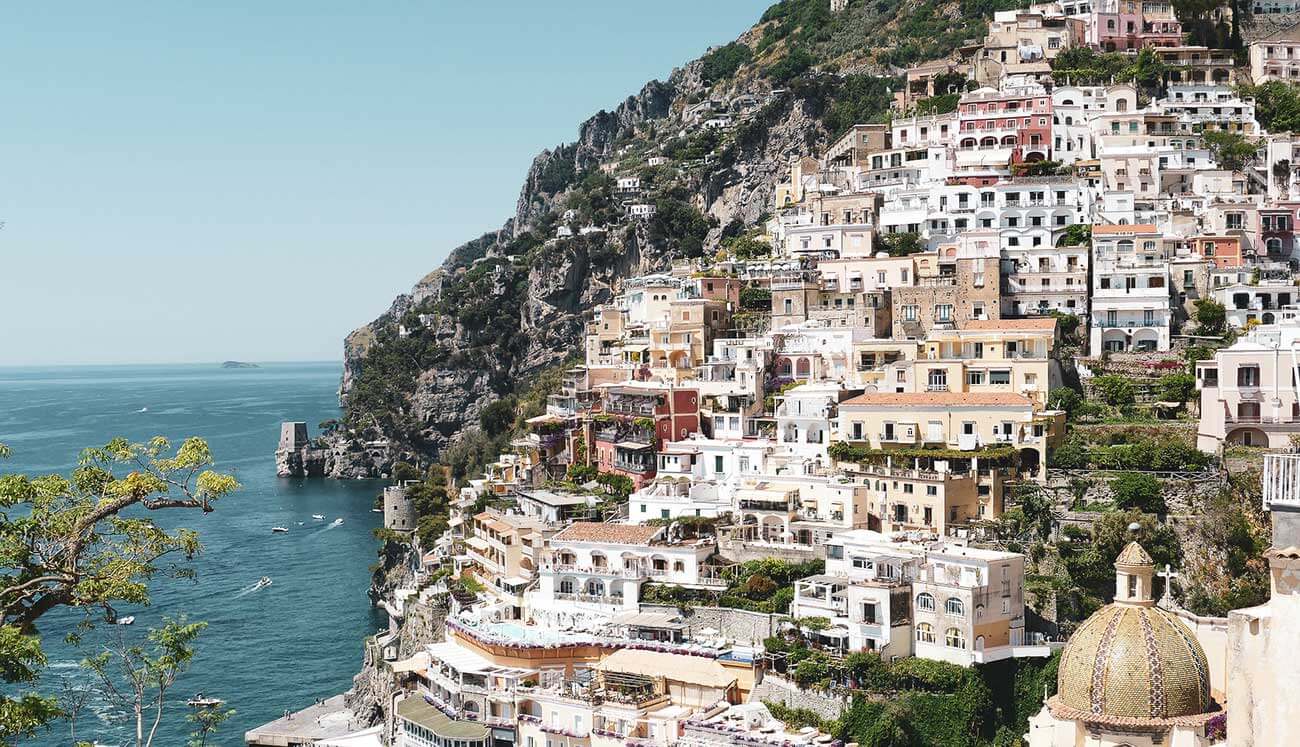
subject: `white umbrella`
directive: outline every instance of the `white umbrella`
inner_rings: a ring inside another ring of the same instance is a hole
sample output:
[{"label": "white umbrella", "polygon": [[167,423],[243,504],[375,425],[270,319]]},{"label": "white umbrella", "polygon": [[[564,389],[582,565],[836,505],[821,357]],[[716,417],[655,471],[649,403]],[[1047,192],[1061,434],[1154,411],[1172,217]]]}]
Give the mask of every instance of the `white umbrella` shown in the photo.
[{"label": "white umbrella", "polygon": [[720,631],[718,629],[711,627],[705,627],[696,631],[696,636],[706,637],[710,637],[718,635]]}]

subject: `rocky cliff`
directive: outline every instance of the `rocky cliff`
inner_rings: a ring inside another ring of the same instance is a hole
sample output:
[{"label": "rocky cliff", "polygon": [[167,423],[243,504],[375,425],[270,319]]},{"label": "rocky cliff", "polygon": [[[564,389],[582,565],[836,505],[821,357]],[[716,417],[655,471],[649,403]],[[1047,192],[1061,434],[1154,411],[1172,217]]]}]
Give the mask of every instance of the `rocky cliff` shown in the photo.
[{"label": "rocky cliff", "polygon": [[[585,320],[593,306],[611,299],[625,277],[668,269],[674,261],[712,256],[722,241],[753,229],[773,206],[773,192],[793,157],[815,152],[852,124],[884,117],[897,79],[879,75],[898,69],[890,66],[929,55],[899,31],[905,26],[933,47],[931,27],[914,23],[922,15],[938,34],[963,34],[969,22],[943,18],[942,9],[963,10],[965,4],[927,2],[913,12],[902,2],[850,3],[848,9],[832,15],[825,0],[786,0],[769,9],[760,23],[736,40],[674,71],[666,81],[652,81],[611,110],[599,112],[579,126],[577,141],[541,152],[531,164],[512,217],[501,228],[454,249],[444,263],[395,300],[386,313],[347,336],[341,398],[346,413],[344,426],[327,438],[333,461],[324,474],[378,474],[399,458],[431,459],[477,421],[487,404],[516,391],[539,371],[558,365],[578,352]],[[632,199],[656,206],[652,219],[627,217],[628,196],[615,193],[613,176],[639,176],[643,190]],[[385,445],[384,455],[340,446],[342,442]],[[731,125],[715,130],[704,122],[719,113],[731,118]]]}]

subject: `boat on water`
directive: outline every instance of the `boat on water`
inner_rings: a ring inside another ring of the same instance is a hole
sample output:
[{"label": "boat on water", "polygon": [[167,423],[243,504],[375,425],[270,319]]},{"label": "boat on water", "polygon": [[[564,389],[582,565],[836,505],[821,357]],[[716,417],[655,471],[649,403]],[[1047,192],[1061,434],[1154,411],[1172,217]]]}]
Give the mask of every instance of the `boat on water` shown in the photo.
[{"label": "boat on water", "polygon": [[332,522],[331,526],[338,526],[343,524],[344,522],[343,518],[339,517],[341,518],[337,518]]},{"label": "boat on water", "polygon": [[375,513],[383,513],[383,509],[381,508],[372,508],[371,511]]},{"label": "boat on water", "polygon": [[289,531],[287,527],[276,526],[271,528],[272,533],[286,533]]},{"label": "boat on water", "polygon": [[135,616],[124,616],[126,617],[118,618],[115,622],[115,624],[120,625],[132,625],[135,621]]},{"label": "boat on water", "polygon": [[326,516],[319,514],[313,514],[311,518],[315,520],[324,520]]},{"label": "boat on water", "polygon": [[188,706],[196,708],[207,708],[220,706],[225,702],[221,699],[207,696],[200,692],[186,702]]},{"label": "boat on water", "polygon": [[272,579],[266,576],[262,576],[254,586],[254,590],[269,587],[272,583]]},{"label": "boat on water", "polygon": [[143,407],[138,410],[137,409],[137,413],[143,413],[148,412],[148,407]]}]

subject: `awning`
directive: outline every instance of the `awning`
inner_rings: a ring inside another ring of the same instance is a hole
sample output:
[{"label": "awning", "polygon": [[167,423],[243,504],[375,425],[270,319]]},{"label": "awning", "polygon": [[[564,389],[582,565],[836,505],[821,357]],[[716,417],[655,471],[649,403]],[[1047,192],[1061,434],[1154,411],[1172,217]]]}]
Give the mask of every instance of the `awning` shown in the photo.
[{"label": "awning", "polygon": [[393,672],[398,674],[403,673],[423,671],[429,668],[431,661],[429,652],[425,651],[421,651],[404,660],[392,663],[390,666]]},{"label": "awning", "polygon": [[617,448],[637,451],[644,450],[648,450],[652,448],[651,445],[637,442],[619,442],[615,444]]},{"label": "awning", "polygon": [[445,740],[482,741],[488,738],[490,731],[486,726],[473,722],[452,720],[420,696],[410,696],[398,703],[396,710],[397,716],[424,727]]},{"label": "awning", "polygon": [[678,617],[669,613],[645,612],[635,612],[617,616],[612,621],[613,625],[647,628],[676,629],[682,629],[686,626]]},{"label": "awning", "polygon": [[615,652],[598,664],[597,669],[602,672],[615,672],[633,674],[655,678],[664,677],[669,680],[717,688],[726,688],[736,681],[735,677],[716,660],[703,657],[626,648]]},{"label": "awning", "polygon": [[480,537],[475,536],[470,538],[465,541],[468,546],[481,552],[486,552],[489,547],[488,543]]},{"label": "awning", "polygon": [[530,579],[517,576],[514,576],[503,579],[503,581],[506,585],[515,586],[525,585],[529,583]]},{"label": "awning", "polygon": [[445,641],[427,646],[427,654],[431,657],[462,673],[483,673],[491,669],[495,666],[488,660],[455,643]]}]

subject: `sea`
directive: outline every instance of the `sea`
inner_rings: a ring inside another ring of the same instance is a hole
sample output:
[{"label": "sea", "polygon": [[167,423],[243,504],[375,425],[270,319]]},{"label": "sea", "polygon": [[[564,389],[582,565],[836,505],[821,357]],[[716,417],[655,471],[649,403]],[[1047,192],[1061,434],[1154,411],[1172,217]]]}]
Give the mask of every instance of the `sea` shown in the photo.
[{"label": "sea", "polygon": [[[244,731],[349,688],[362,662],[362,640],[383,624],[365,596],[379,545],[371,534],[382,518],[372,510],[381,482],[276,478],[274,456],[281,421],[305,420],[314,435],[320,422],[340,416],[337,398],[341,363],[272,363],[253,368],[227,368],[214,364],[0,368],[0,441],[12,448],[11,458],[0,461],[0,473],[68,474],[84,447],[102,445],[119,435],[139,442],[161,434],[176,443],[195,435],[209,442],[218,469],[233,473],[242,485],[241,491],[221,500],[207,516],[191,510],[139,511],[161,527],[197,529],[205,549],[193,562],[196,580],[156,579],[150,606],[123,606],[119,613],[136,617],[133,626],[100,626],[75,646],[64,641],[80,617],[73,614],[46,615],[40,628],[49,663],[39,690],[86,701],[75,722],[77,739],[122,746],[132,742],[134,723],[80,662],[101,650],[107,635],[139,642],[168,616],[206,622],[192,667],[173,685],[155,746],[183,746],[192,728],[185,702],[199,693],[224,700],[236,713],[207,744],[242,745]],[[65,721],[21,745],[68,746],[72,725]],[[254,589],[262,576],[271,578],[271,586]],[[271,533],[273,526],[289,528],[288,533]]]}]

